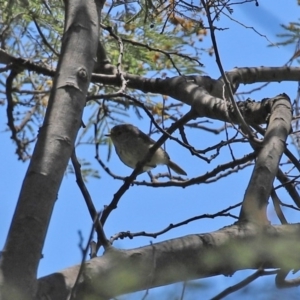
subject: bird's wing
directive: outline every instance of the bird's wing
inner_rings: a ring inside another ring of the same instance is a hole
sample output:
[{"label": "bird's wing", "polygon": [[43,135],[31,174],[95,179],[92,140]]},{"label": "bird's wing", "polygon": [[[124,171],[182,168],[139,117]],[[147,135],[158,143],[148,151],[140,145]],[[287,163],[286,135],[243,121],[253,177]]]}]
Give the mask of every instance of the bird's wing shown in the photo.
[{"label": "bird's wing", "polygon": [[149,142],[149,139],[154,145],[155,141],[143,132],[141,131],[139,131],[138,137],[144,141],[145,142]]}]

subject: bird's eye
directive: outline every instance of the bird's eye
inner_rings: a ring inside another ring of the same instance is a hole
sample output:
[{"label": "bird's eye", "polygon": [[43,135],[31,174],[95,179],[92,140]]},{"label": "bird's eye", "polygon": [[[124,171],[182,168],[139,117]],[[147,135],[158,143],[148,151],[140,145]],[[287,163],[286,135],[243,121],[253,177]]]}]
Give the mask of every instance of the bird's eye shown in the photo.
[{"label": "bird's eye", "polygon": [[122,132],[119,130],[118,132],[117,130],[117,134],[116,132],[117,136],[120,136]]}]

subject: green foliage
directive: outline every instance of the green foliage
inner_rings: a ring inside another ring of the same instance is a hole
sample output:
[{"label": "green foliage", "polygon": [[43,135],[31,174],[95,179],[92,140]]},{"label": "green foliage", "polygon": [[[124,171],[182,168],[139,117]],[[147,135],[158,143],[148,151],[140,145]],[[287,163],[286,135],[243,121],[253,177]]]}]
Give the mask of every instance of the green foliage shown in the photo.
[{"label": "green foliage", "polygon": [[[99,172],[91,167],[91,163],[84,160],[80,160],[81,169],[80,167],[80,169],[82,178],[85,183],[88,182],[88,178],[92,177],[93,178],[100,178]],[[69,165],[68,166],[66,174],[67,173],[73,174],[75,173],[74,170],[73,166]]]},{"label": "green foliage", "polygon": [[[108,10],[111,13],[105,17],[103,21],[104,25],[112,27],[115,34],[119,36],[123,39],[124,46],[123,67],[126,72],[139,75],[143,75],[148,71],[157,71],[166,70],[175,71],[174,65],[184,73],[197,73],[201,72],[201,62],[196,63],[196,59],[201,51],[195,47],[194,41],[196,36],[202,36],[206,33],[203,29],[201,32],[199,22],[194,22],[177,17],[175,12],[170,16],[165,14],[165,8],[167,3],[153,2],[149,1],[130,4],[125,4],[123,10],[120,6],[116,6],[112,3]],[[114,63],[116,63],[119,55],[119,48],[115,40],[108,33],[104,31],[103,36],[107,52]],[[157,7],[161,8],[160,12]]]},{"label": "green foliage", "polygon": [[[199,16],[201,12],[201,8],[181,2],[143,0],[122,2],[110,1],[106,2],[102,14],[102,22],[101,39],[108,57],[111,61],[112,65],[120,71],[142,76],[154,76],[164,77],[168,74],[181,75],[202,72],[202,65],[198,59],[204,50],[197,47],[195,41],[201,41],[206,34]],[[64,2],[60,0],[48,1],[6,1],[0,0],[1,13],[0,26],[0,40],[2,49],[16,58],[21,58],[29,61],[48,70],[55,70],[58,62],[64,25]],[[0,86],[1,104],[7,104],[9,108],[7,116],[8,120],[8,130],[13,132],[12,138],[16,144],[18,158],[24,161],[30,157],[32,149],[31,145],[35,142],[39,128],[42,124],[52,85],[52,78],[45,75],[26,70],[23,66],[16,64],[0,72]],[[116,93],[120,87],[107,86],[91,83],[87,99],[87,105],[83,121],[86,127],[82,129],[78,138],[77,146],[84,144],[95,145],[95,143],[108,145],[108,157],[112,147],[104,136],[115,123],[126,122],[129,114],[133,112],[138,118],[142,118],[146,109],[151,114],[159,124],[164,120],[173,120],[180,116],[180,105],[172,103],[170,99],[154,97],[137,91],[125,90],[135,101],[123,96],[115,97],[105,97],[106,94]],[[95,177],[99,176],[87,167],[85,173]]]},{"label": "green foliage", "polygon": [[300,34],[300,23],[298,22],[291,22],[287,25],[281,24],[282,28],[286,31],[286,33],[276,35],[279,37],[284,40],[281,42],[275,44],[277,45],[286,45],[298,43],[299,38]]}]

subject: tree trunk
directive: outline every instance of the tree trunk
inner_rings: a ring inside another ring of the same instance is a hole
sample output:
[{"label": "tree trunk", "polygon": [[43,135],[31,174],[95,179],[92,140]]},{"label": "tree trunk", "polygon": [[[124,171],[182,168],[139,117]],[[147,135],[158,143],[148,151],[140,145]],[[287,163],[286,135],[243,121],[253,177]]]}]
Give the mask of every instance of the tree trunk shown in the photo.
[{"label": "tree trunk", "polygon": [[56,198],[66,167],[73,149],[74,142],[78,131],[81,125],[81,118],[85,103],[85,99],[95,61],[99,31],[99,13],[101,6],[97,7],[94,1],[78,1],[65,1],[66,7],[65,33],[63,39],[61,54],[44,122],[39,134],[32,158],[22,185],[21,191],[1,259],[0,280],[0,295],[3,300],[33,299],[36,291],[36,275],[48,227]]}]

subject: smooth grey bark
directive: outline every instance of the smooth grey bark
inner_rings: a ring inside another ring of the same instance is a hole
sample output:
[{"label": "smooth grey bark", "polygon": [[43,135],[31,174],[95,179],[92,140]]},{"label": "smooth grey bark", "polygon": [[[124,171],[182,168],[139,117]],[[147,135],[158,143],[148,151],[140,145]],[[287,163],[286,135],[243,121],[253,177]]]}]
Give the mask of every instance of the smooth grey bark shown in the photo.
[{"label": "smooth grey bark", "polygon": [[[228,276],[239,270],[245,269],[270,268],[296,269],[300,267],[300,258],[298,254],[300,250],[300,224],[261,227],[251,223],[240,223],[235,225],[226,227],[214,232],[203,234],[194,234],[143,247],[130,250],[119,250],[113,249],[102,256],[88,261],[84,265],[84,274],[81,278],[76,299],[109,299],[118,295],[183,281],[221,275]],[[79,266],[75,266],[39,279],[39,296],[49,300],[66,300],[78,274]]]},{"label": "smooth grey bark", "polygon": [[[141,76],[124,73],[124,77],[127,82],[127,87],[139,90],[146,93],[153,93],[167,95],[172,97],[190,106],[194,105],[199,94],[202,98],[202,102],[205,106],[198,105],[196,110],[200,117],[206,117],[223,121],[237,123],[237,119],[229,103],[224,103],[223,96],[227,96],[222,79],[213,79],[208,76],[178,76],[164,79],[158,78],[146,78]],[[234,93],[240,84],[249,84],[257,82],[264,82],[299,81],[300,73],[300,68],[283,66],[285,67],[257,67],[237,68],[225,73],[232,85]],[[268,99],[258,102],[249,99],[245,101],[238,102],[239,108],[244,113],[244,117],[248,124],[265,124],[267,115],[266,113],[269,109]],[[15,57],[0,49],[0,63],[6,64],[11,63],[17,64],[21,67],[49,76],[54,76],[55,72],[46,68],[42,67],[24,59]],[[118,75],[98,74],[93,74],[91,81],[101,83],[107,85],[119,86],[121,82]],[[104,72],[110,71],[114,73],[114,67],[104,60],[103,65],[97,68]],[[99,94],[89,99],[98,98]],[[103,49],[99,52],[106,54]],[[210,105],[213,109],[207,109]],[[226,112],[227,107],[228,113]]]},{"label": "smooth grey bark", "polygon": [[[198,117],[204,117],[232,123],[239,124],[238,118],[228,98],[228,94],[225,89],[222,79],[213,79],[208,76],[179,76],[163,79],[158,78],[154,79],[145,78],[129,74],[124,74],[128,87],[140,90],[146,93],[155,93],[169,96],[177,100],[190,106]],[[262,74],[257,79],[262,82],[264,77],[268,79],[273,78],[270,82],[279,80],[286,80],[296,81],[300,74],[300,68],[265,68],[242,68],[242,70],[236,69],[227,73],[232,85],[233,92],[236,91],[240,83],[247,83],[254,78],[250,76],[252,73],[246,70],[256,70],[256,74]],[[250,125],[256,125],[265,124],[267,118],[272,106],[270,102],[272,98],[266,98],[259,102],[248,99],[244,101],[237,102],[239,108],[246,122]],[[114,75],[93,74],[93,81],[107,84],[116,85],[120,84],[120,80]],[[278,74],[283,74],[287,76],[285,79]],[[271,76],[277,70],[277,76]],[[96,94],[95,98],[100,98]]]},{"label": "smooth grey bark", "polygon": [[85,103],[85,99],[95,61],[98,40],[99,26],[99,10],[94,1],[78,1],[65,1],[66,7],[66,14],[65,31],[63,39],[61,54],[44,122],[39,132],[38,138],[29,167],[25,176],[16,208],[1,258],[0,271],[0,296],[1,300],[33,299],[36,291],[36,280],[37,268],[39,263],[46,234],[57,195],[68,161],[72,152],[75,139],[81,124],[81,118]]},{"label": "smooth grey bark", "polygon": [[[208,93],[206,103],[213,102],[217,112],[215,114],[203,115],[198,115],[224,121],[229,121],[228,116],[224,110],[225,106],[222,100],[224,93],[224,84],[221,78],[217,79],[213,79],[208,76],[178,76],[164,79],[158,78],[147,78],[140,76],[127,73],[124,73],[124,77],[127,82],[127,87],[139,90],[146,93],[152,93],[168,95],[186,104],[191,106],[195,99],[195,92],[199,88],[198,94]],[[249,84],[259,82],[272,82],[293,81],[298,82],[300,75],[300,68],[283,66],[284,67],[251,67],[237,68],[225,73],[232,85],[234,93],[240,84]],[[256,102],[252,100],[247,100],[238,103],[241,109],[248,113],[244,117],[249,124],[264,124],[266,116],[264,112],[268,105],[267,101]],[[0,49],[0,63],[7,64],[11,63],[16,64],[20,67],[43,74],[47,76],[54,76],[55,71],[42,67],[22,58],[17,58]],[[121,83],[118,75],[98,74],[92,74],[91,82],[96,82],[108,85],[119,86]],[[115,74],[114,66],[109,65],[109,61],[104,59],[102,63],[105,68],[105,72],[110,70]],[[231,121],[235,123],[236,119],[234,115],[231,115]],[[100,54],[106,54],[102,47]],[[194,91],[193,95],[187,92]],[[97,68],[102,71],[101,66]],[[99,98],[97,94],[94,98]]]},{"label": "smooth grey bark", "polygon": [[273,103],[268,120],[268,125],[262,145],[257,147],[259,152],[251,178],[244,197],[240,217],[241,221],[255,222],[264,225],[269,224],[267,217],[266,210],[274,179],[277,173],[281,157],[286,147],[286,141],[291,129],[292,113],[292,109],[289,97],[285,93],[274,98],[273,99]]}]

